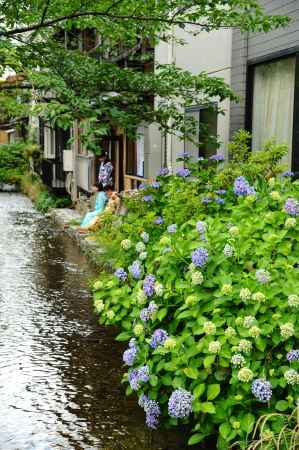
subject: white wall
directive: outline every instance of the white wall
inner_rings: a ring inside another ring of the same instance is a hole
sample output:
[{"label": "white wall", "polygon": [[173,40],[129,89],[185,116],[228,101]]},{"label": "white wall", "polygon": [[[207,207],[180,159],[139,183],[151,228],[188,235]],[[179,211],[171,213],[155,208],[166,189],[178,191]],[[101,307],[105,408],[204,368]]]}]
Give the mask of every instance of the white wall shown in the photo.
[{"label": "white wall", "polygon": [[[169,64],[173,63],[182,69],[187,70],[196,75],[202,72],[206,72],[211,76],[215,76],[223,78],[228,85],[231,81],[231,64],[232,30],[224,29],[210,33],[202,32],[198,35],[194,36],[180,29],[175,29],[176,37],[185,41],[185,46],[175,42],[169,43],[160,43],[155,50],[155,57],[156,63],[163,64]],[[161,146],[162,139],[157,126],[152,124],[148,129],[148,138],[146,141],[145,167],[146,171],[145,176],[150,177],[154,177],[163,163],[163,149]],[[219,106],[227,113],[224,115],[218,115],[218,121],[217,130],[221,146],[218,152],[223,153],[227,153],[227,145],[229,138],[229,117],[230,101],[224,101]],[[184,148],[184,143],[174,136],[168,136],[167,143],[168,150],[167,157],[168,168],[175,170],[177,166],[176,160],[177,154],[183,152]]]}]

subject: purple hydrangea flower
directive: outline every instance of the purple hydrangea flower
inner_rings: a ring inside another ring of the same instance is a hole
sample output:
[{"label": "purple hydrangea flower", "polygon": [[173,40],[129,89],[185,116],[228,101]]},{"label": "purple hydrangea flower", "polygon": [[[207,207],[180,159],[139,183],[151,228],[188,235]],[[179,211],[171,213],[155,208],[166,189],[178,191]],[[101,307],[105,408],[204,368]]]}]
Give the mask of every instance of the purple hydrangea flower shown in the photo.
[{"label": "purple hydrangea flower", "polygon": [[212,201],[213,200],[209,197],[203,197],[202,199],[202,203],[205,204],[211,203]]},{"label": "purple hydrangea flower", "polygon": [[152,336],[149,344],[151,347],[151,348],[155,349],[159,346],[164,344],[168,337],[168,335],[166,331],[162,329],[158,329],[156,330],[155,330]]},{"label": "purple hydrangea flower", "polygon": [[216,154],[211,156],[210,155],[209,160],[214,161],[218,161],[220,162],[225,160],[225,156],[222,154]]},{"label": "purple hydrangea flower", "polygon": [[140,383],[142,382],[146,383],[149,379],[149,367],[147,365],[137,368],[131,370],[128,375],[128,379],[130,386],[132,390],[136,390],[140,389]]},{"label": "purple hydrangea flower", "polygon": [[291,350],[287,353],[286,358],[289,362],[298,361],[299,361],[299,350],[294,350],[296,349],[292,350]]},{"label": "purple hydrangea flower", "polygon": [[153,223],[156,225],[160,225],[164,223],[164,219],[160,216],[158,216],[154,219]]},{"label": "purple hydrangea flower", "polygon": [[200,247],[198,248],[192,252],[192,256],[191,254],[193,264],[197,267],[203,267],[207,262],[209,255],[208,251],[204,248],[202,247]]},{"label": "purple hydrangea flower", "polygon": [[150,320],[150,314],[147,308],[143,308],[140,313],[140,319],[144,322],[146,322]]},{"label": "purple hydrangea flower", "polygon": [[142,267],[139,261],[137,261],[137,260],[133,262],[132,265],[129,266],[129,271],[134,279],[140,279],[142,276]]},{"label": "purple hydrangea flower", "polygon": [[119,278],[120,281],[125,282],[127,279],[127,272],[122,268],[118,268],[114,273],[114,275],[118,278]]},{"label": "purple hydrangea flower", "polygon": [[171,395],[168,402],[168,410],[169,416],[177,419],[184,418],[188,417],[192,411],[192,404],[194,397],[190,392],[184,389],[176,389]]},{"label": "purple hydrangea flower", "polygon": [[271,399],[272,395],[272,387],[271,383],[265,380],[261,379],[257,379],[253,381],[251,388],[251,390],[253,394],[260,402],[265,403],[269,401]]},{"label": "purple hydrangea flower", "polygon": [[255,274],[257,281],[258,281],[262,284],[267,284],[271,279],[271,275],[267,270],[263,269],[258,269]]},{"label": "purple hydrangea flower", "polygon": [[168,226],[167,229],[168,233],[176,233],[177,231],[177,226],[176,224],[172,224]]},{"label": "purple hydrangea flower", "polygon": [[147,186],[143,183],[141,183],[138,188],[139,190],[143,190],[147,188]]},{"label": "purple hydrangea flower", "polygon": [[167,176],[169,173],[169,169],[167,168],[161,168],[158,174],[158,176]]},{"label": "purple hydrangea flower", "polygon": [[233,190],[235,194],[239,196],[243,196],[254,195],[255,193],[255,191],[253,187],[249,185],[248,181],[242,176],[240,176],[235,180]]},{"label": "purple hydrangea flower", "polygon": [[178,153],[178,158],[180,158],[187,159],[191,157],[191,154],[187,153],[189,152],[184,152],[179,154]]},{"label": "purple hydrangea flower", "polygon": [[140,313],[140,319],[145,322],[149,321],[149,320],[154,318],[155,313],[157,312],[158,308],[157,304],[154,302],[152,300],[147,308],[143,308]]},{"label": "purple hydrangea flower", "polygon": [[216,190],[215,193],[218,195],[225,195],[227,191],[224,189],[218,189],[220,190]]},{"label": "purple hydrangea flower", "polygon": [[147,195],[143,197],[143,201],[146,202],[152,202],[153,200],[153,196],[151,195]]},{"label": "purple hydrangea flower", "polygon": [[155,189],[159,189],[161,187],[161,183],[160,183],[156,181],[155,181],[151,183],[151,187]]},{"label": "purple hydrangea flower", "polygon": [[137,338],[131,338],[129,342],[129,348],[136,347],[137,342],[136,339]]},{"label": "purple hydrangea flower", "polygon": [[206,232],[207,230],[207,224],[203,221],[198,221],[196,224],[196,229],[198,232],[198,233],[202,234]]},{"label": "purple hydrangea flower", "polygon": [[123,354],[123,360],[126,365],[131,366],[134,364],[137,354],[138,350],[137,347],[133,346],[131,347],[129,347]]},{"label": "purple hydrangea flower", "polygon": [[180,177],[185,178],[191,175],[191,171],[187,168],[179,168],[176,173],[176,175]]},{"label": "purple hydrangea flower", "polygon": [[139,398],[138,404],[143,408],[146,414],[146,423],[149,428],[155,429],[158,427],[159,417],[161,414],[161,410],[159,405],[156,401],[152,400],[150,400],[147,396],[143,394]]},{"label": "purple hydrangea flower", "polygon": [[145,294],[147,297],[151,297],[154,295],[155,291],[155,282],[156,280],[154,276],[150,274],[146,276],[143,283],[143,290]]},{"label": "purple hydrangea flower", "polygon": [[294,176],[294,172],[290,171],[284,171],[286,172],[282,173],[282,176],[285,177],[292,177]]},{"label": "purple hydrangea flower", "polygon": [[286,200],[284,208],[287,213],[292,216],[296,216],[299,215],[299,205],[298,201],[294,198],[291,198],[291,197]]}]

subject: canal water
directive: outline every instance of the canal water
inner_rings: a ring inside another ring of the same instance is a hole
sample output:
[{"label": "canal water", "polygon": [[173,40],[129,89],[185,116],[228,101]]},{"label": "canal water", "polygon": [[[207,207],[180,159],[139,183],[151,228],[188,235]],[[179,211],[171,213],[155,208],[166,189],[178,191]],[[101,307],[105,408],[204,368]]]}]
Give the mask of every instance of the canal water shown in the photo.
[{"label": "canal water", "polygon": [[29,200],[22,195],[0,193],[0,450],[185,450],[181,436],[163,432],[150,433],[144,425],[143,411],[137,407],[135,398],[126,398],[120,382],[122,374],[121,359],[122,347],[114,341],[113,330],[99,326],[94,315],[87,282],[94,274],[72,241],[54,227],[47,218],[34,210]]}]

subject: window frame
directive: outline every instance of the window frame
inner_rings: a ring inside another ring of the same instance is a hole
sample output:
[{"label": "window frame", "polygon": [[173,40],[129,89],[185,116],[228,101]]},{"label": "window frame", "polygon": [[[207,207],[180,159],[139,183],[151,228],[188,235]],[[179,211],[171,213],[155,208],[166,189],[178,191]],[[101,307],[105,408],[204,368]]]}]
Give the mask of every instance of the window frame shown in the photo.
[{"label": "window frame", "polygon": [[[189,113],[197,113],[198,111],[199,122],[198,122],[200,125],[201,121],[201,111],[205,110],[209,110],[209,107],[208,107],[204,105],[193,105],[189,107],[186,107],[184,113],[184,114]],[[216,101],[210,103],[211,107],[215,107],[216,108],[218,107],[218,103]],[[216,124],[217,132],[216,136],[218,136],[218,116],[217,114],[216,120]],[[184,137],[184,152],[186,152],[186,140]],[[200,155],[200,151],[198,148],[198,157],[202,156],[204,155]]]}]

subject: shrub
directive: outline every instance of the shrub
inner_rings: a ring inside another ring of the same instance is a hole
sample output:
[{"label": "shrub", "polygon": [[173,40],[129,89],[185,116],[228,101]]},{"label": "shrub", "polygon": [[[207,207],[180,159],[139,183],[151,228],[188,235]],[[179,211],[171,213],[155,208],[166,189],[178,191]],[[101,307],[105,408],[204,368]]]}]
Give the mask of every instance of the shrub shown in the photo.
[{"label": "shrub", "polygon": [[[191,172],[181,172],[176,176],[158,176],[158,181],[142,190],[128,201],[131,212],[122,225],[114,233],[119,249],[115,274],[104,274],[94,285],[94,302],[102,324],[119,326],[122,330],[117,339],[130,342],[123,359],[129,370],[124,379],[127,394],[137,393],[139,401],[145,412],[148,425],[155,428],[160,423],[170,427],[189,422],[193,430],[188,444],[197,444],[209,436],[218,434],[218,449],[226,449],[236,441],[240,448],[246,448],[248,437],[259,417],[273,411],[287,411],[293,408],[299,392],[299,356],[298,347],[299,325],[295,310],[299,307],[298,240],[299,184],[287,178],[263,180],[260,172],[245,179],[240,171],[236,180],[224,190],[217,165],[222,163],[220,157],[188,164],[188,156],[182,155]],[[280,422],[273,419],[268,427],[275,433]],[[273,146],[270,153],[279,151]],[[273,171],[278,164],[272,161]]]},{"label": "shrub", "polygon": [[37,209],[38,210],[45,213],[50,209],[53,208],[62,208],[70,205],[72,200],[68,197],[58,197],[53,194],[52,194],[47,191],[43,191],[38,194],[38,195],[35,201],[35,205]]},{"label": "shrub", "polygon": [[12,144],[0,144],[0,182],[7,183],[20,183],[21,178],[24,174],[29,168],[29,156],[38,154],[38,146],[29,143],[20,142]]}]

